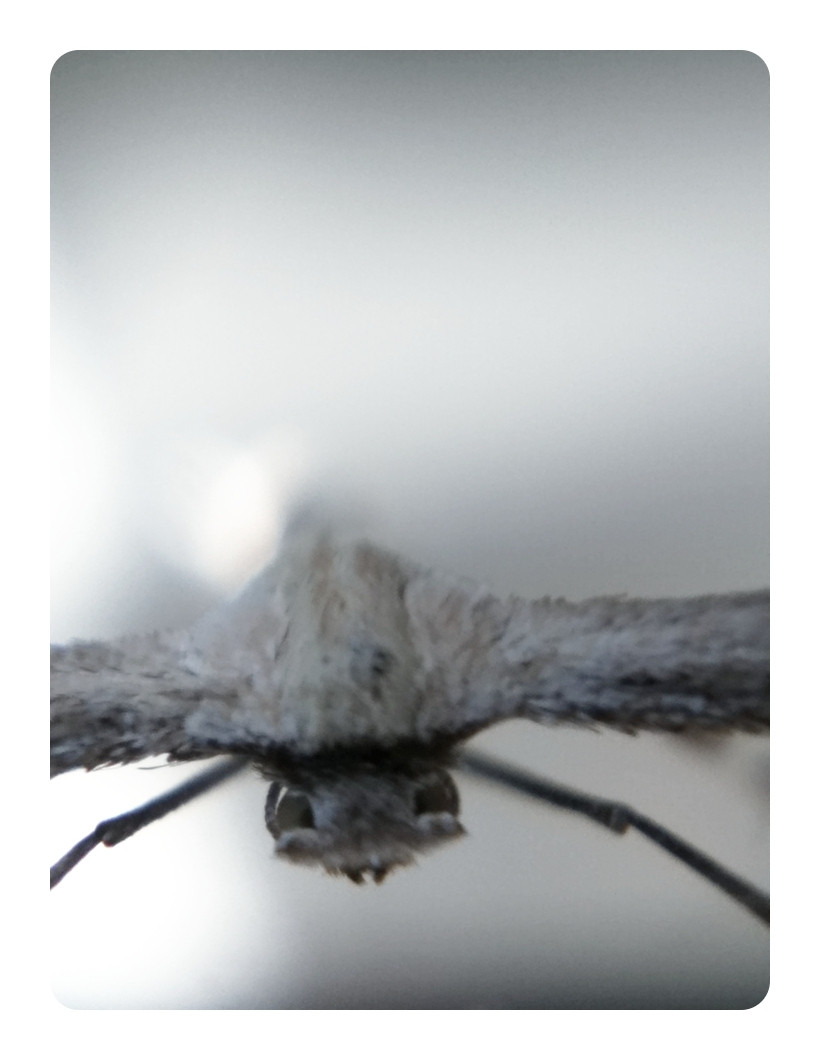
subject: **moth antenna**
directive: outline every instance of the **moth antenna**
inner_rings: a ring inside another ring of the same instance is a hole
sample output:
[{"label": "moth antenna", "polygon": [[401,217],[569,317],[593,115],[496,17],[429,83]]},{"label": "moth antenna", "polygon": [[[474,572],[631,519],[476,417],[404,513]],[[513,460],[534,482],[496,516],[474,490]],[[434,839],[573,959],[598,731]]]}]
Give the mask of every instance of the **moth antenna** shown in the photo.
[{"label": "moth antenna", "polygon": [[93,832],[80,841],[52,866],[50,872],[50,889],[54,888],[78,863],[100,843],[110,847],[135,834],[139,830],[215,787],[242,771],[249,760],[241,756],[223,761],[137,808],[99,823]]},{"label": "moth antenna", "polygon": [[767,894],[741,878],[701,851],[669,830],[625,804],[590,795],[536,776],[477,752],[465,752],[460,758],[459,767],[466,772],[562,808],[578,812],[619,834],[624,834],[631,826],[746,908],[768,926],[770,917],[770,900]]}]

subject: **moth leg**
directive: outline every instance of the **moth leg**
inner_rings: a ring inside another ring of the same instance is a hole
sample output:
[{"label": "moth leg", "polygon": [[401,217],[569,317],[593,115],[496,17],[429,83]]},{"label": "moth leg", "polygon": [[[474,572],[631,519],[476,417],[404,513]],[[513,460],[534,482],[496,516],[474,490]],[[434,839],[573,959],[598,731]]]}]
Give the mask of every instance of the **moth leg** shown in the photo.
[{"label": "moth leg", "polygon": [[52,866],[50,872],[50,888],[54,887],[92,850],[100,843],[109,846],[115,845],[134,834],[143,827],[159,819],[233,776],[246,767],[248,759],[241,757],[221,762],[163,794],[135,809],[104,821],[97,825],[93,832],[80,841]]},{"label": "moth leg", "polygon": [[769,923],[770,898],[767,894],[741,878],[701,851],[661,825],[625,804],[596,797],[536,776],[480,753],[472,751],[462,753],[458,767],[467,773],[487,779],[560,807],[578,812],[620,834],[626,833],[630,825],[741,904],[765,923]]}]

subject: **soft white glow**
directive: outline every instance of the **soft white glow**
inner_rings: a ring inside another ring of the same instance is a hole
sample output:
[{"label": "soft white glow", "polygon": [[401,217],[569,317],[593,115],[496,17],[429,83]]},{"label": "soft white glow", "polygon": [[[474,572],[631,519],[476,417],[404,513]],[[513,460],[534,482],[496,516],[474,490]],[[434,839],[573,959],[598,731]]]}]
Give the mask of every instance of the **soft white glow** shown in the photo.
[{"label": "soft white glow", "polygon": [[153,496],[143,497],[144,534],[166,561],[200,578],[223,593],[235,590],[272,555],[291,506],[307,474],[310,464],[308,446],[298,434],[283,429],[265,433],[242,445],[213,435],[192,434],[159,447],[163,458],[147,465],[146,488],[153,487]]},{"label": "soft white glow", "polygon": [[249,574],[269,557],[282,528],[295,493],[304,476],[307,462],[305,449],[294,437],[264,438],[254,446],[225,454],[224,458],[214,469],[214,474],[203,496],[200,512],[192,512],[192,567],[221,588],[232,589],[242,584]]}]

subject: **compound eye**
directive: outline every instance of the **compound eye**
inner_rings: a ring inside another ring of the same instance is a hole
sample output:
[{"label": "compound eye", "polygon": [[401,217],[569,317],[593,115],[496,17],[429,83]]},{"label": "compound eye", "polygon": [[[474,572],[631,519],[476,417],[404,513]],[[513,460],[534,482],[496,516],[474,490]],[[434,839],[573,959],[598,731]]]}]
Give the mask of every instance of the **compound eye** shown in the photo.
[{"label": "compound eye", "polygon": [[459,797],[457,787],[448,773],[432,778],[416,791],[414,798],[414,811],[417,816],[430,813],[448,813],[456,817],[459,809]]},{"label": "compound eye", "polygon": [[272,816],[266,806],[266,824],[273,835],[277,840],[284,834],[299,829],[309,829],[316,828],[311,804],[309,798],[301,792],[285,789],[276,799],[275,806]]}]

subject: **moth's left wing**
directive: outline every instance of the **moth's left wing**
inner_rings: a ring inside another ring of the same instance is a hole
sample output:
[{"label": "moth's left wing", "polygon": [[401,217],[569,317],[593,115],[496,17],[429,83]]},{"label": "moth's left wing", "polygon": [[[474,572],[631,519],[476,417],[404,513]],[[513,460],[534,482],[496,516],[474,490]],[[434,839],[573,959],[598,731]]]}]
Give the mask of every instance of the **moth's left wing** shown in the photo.
[{"label": "moth's left wing", "polygon": [[760,731],[769,723],[769,595],[767,591],[658,600],[603,597],[576,603],[547,598],[531,601],[515,597],[501,599],[478,586],[427,571],[409,570],[404,598],[424,686],[426,725],[430,729],[481,727],[501,718],[522,716],[545,722],[601,723],[628,731],[644,728],[675,730],[696,726]]}]

